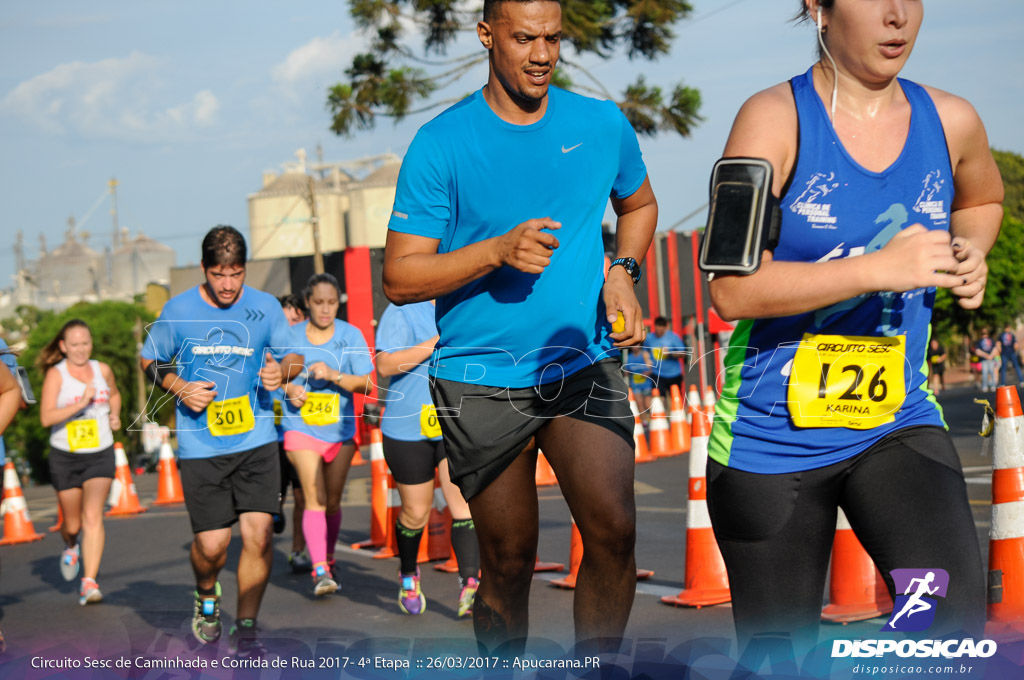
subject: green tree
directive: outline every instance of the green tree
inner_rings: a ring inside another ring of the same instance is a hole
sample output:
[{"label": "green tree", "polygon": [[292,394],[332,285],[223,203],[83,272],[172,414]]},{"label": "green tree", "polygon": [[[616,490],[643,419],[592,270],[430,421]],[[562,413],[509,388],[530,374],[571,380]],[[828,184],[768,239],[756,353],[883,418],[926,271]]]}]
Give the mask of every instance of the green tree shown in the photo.
[{"label": "green tree", "polygon": [[979,310],[967,311],[959,307],[947,289],[937,291],[933,321],[936,335],[946,341],[958,335],[974,338],[981,327],[999,328],[1008,323],[1013,324],[1024,312],[1024,257],[1024,157],[1012,152],[992,151],[1002,176],[1005,191],[1004,214],[999,237],[987,258],[989,270],[984,303]]},{"label": "green tree", "polygon": [[[328,88],[327,106],[332,116],[331,131],[348,137],[356,131],[374,129],[378,115],[401,121],[405,116],[452,103],[462,97],[431,101],[432,96],[455,82],[488,56],[482,47],[463,55],[447,59],[447,50],[460,32],[473,31],[481,13],[479,5],[471,11],[460,8],[456,0],[350,0],[350,13],[360,28],[374,36],[369,52],[357,55],[346,73],[348,80]],[[684,0],[562,0],[563,42],[571,45],[579,56],[590,54],[609,59],[620,49],[631,59],[654,60],[670,52],[674,26],[692,13],[692,4]],[[677,84],[669,91],[646,83],[642,75],[617,98],[577,60],[569,58],[564,50],[553,82],[560,87],[615,100],[636,131],[644,136],[672,130],[686,138],[700,121],[700,94],[696,89]],[[406,25],[414,25],[423,35],[423,57],[406,43]]]},{"label": "green tree", "polygon": [[[26,350],[18,358],[19,365],[27,367],[35,396],[40,397],[44,375],[36,363],[41,349],[57,334],[64,323],[73,318],[80,318],[90,326],[93,342],[92,358],[106,363],[110,366],[122,398],[122,430],[115,434],[115,440],[123,444],[127,452],[140,450],[140,424],[136,422],[137,398],[135,320],[140,318],[144,325],[152,322],[155,317],[141,305],[110,301],[97,303],[79,303],[59,313],[44,312],[37,316],[38,324],[29,332]],[[37,406],[21,412],[4,435],[9,450],[21,452],[28,460],[38,481],[46,481],[49,476],[47,463],[49,430],[41,426]],[[148,416],[162,424],[167,423],[173,410],[173,404],[163,402],[159,409]]]}]

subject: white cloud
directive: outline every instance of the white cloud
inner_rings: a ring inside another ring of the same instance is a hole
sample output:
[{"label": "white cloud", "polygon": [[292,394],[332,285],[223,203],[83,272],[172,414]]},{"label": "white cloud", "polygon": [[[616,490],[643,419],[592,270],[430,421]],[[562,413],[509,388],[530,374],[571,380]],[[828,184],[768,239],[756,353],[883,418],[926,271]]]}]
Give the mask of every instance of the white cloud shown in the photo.
[{"label": "white cloud", "polygon": [[361,50],[365,49],[366,43],[362,37],[355,34],[343,36],[336,31],[327,37],[316,37],[289,53],[283,62],[273,67],[270,74],[274,81],[285,87],[301,86],[321,81],[327,78],[338,80],[345,69],[351,65],[352,58]]},{"label": "white cloud", "polygon": [[176,138],[197,127],[209,127],[215,123],[220,104],[216,96],[209,90],[198,91],[185,103],[174,104],[160,76],[165,66],[163,60],[138,52],[123,58],[111,58],[93,62],[72,62],[59,65],[16,86],[0,102],[0,112],[16,116],[51,133],[80,135],[89,138],[112,138],[159,141]]}]

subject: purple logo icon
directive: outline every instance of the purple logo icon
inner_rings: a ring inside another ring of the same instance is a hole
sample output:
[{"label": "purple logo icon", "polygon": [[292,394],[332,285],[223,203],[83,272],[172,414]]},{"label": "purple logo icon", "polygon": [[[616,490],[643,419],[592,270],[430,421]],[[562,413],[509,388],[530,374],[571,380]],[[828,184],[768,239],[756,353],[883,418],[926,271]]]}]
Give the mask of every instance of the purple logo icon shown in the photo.
[{"label": "purple logo icon", "polygon": [[950,577],[944,569],[933,568],[931,569],[897,569],[890,572],[894,582],[896,595],[892,616],[881,630],[888,631],[916,632],[925,630],[931,626],[934,620],[937,604],[935,597],[946,597]]}]

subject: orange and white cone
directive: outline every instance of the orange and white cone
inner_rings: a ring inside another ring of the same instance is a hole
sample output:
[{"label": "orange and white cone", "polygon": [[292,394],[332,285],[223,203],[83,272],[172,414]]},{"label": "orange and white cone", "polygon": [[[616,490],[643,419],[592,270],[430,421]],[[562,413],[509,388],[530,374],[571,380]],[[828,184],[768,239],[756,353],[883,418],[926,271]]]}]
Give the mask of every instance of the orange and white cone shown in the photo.
[{"label": "orange and white cone", "polygon": [[664,402],[656,388],[652,392],[650,428],[649,435],[649,449],[652,455],[659,458],[677,455],[682,451],[675,450],[671,443],[669,422],[665,411]]},{"label": "orange and white cone", "polygon": [[686,406],[687,422],[692,424],[692,412],[695,410],[702,410],[702,405],[700,395],[696,385],[691,384],[688,389],[686,401]]},{"label": "orange and white cone", "polygon": [[553,469],[542,452],[538,448],[535,476],[536,486],[552,486],[558,483]]},{"label": "orange and white cone", "polygon": [[997,389],[996,410],[993,437],[992,518],[990,530],[987,619],[985,637],[1002,642],[1014,641],[1024,639],[1024,413],[1015,387],[1008,386]]},{"label": "orange and white cone", "polygon": [[854,533],[843,510],[839,508],[836,532],[832,552],[829,591],[829,604],[822,609],[821,620],[834,623],[846,623],[865,620],[889,614],[893,608],[893,603],[882,575]]},{"label": "orange and white cone", "polygon": [[381,548],[373,554],[373,559],[384,559],[398,556],[396,530],[395,526],[401,510],[401,499],[396,483],[390,469],[387,474],[387,509],[385,529],[385,539]]},{"label": "orange and white cone", "polygon": [[[552,585],[560,588],[569,589],[574,589],[576,584],[578,573],[582,560],[584,548],[582,538],[574,518],[572,518],[572,529],[570,549],[570,568],[569,573],[565,578],[551,581]],[[637,580],[644,580],[654,575],[654,570],[636,569]]]},{"label": "orange and white cone", "polygon": [[129,515],[146,512],[147,508],[141,507],[135,483],[132,478],[128,460],[121,443],[115,442],[114,447],[116,471],[115,478],[112,483],[108,503],[112,508],[104,514],[108,516]]},{"label": "orange and white cone", "polygon": [[692,411],[692,430],[689,466],[689,488],[687,510],[687,524],[684,589],[676,595],[661,598],[662,602],[676,606],[701,607],[729,602],[731,598],[725,564],[714,536],[706,500],[706,474],[708,441],[710,436],[710,425],[705,414],[701,410]]},{"label": "orange and white cone", "polygon": [[31,542],[41,540],[45,536],[36,532],[30,518],[28,509],[13,460],[8,459],[4,467],[3,500],[0,504],[0,512],[4,519],[4,532],[0,545],[6,545]]},{"label": "orange and white cone", "polygon": [[710,417],[714,415],[716,401],[713,388],[711,386],[707,386],[704,393],[702,406],[705,413]]},{"label": "orange and white cone", "polygon": [[683,453],[690,451],[691,425],[687,418],[687,410],[684,404],[681,392],[678,386],[674,384],[670,386],[670,410],[669,414],[670,430],[670,442],[673,448]]},{"label": "orange and white cone", "polygon": [[631,388],[627,388],[628,394],[628,399],[631,411],[634,416],[640,418],[640,412],[636,401],[635,396]]},{"label": "orange and white cone", "polygon": [[371,499],[370,538],[351,545],[353,549],[379,548],[384,545],[387,539],[388,505],[388,468],[383,454],[382,435],[380,428],[373,428],[370,433]]},{"label": "orange and white cone", "polygon": [[635,455],[635,463],[644,463],[656,460],[656,456],[652,455],[648,447],[644,427],[639,415],[634,415],[635,424],[634,429]]},{"label": "orange and white cone", "polygon": [[161,444],[158,462],[158,495],[153,505],[171,505],[185,502],[180,476],[177,467],[173,450],[166,436]]}]

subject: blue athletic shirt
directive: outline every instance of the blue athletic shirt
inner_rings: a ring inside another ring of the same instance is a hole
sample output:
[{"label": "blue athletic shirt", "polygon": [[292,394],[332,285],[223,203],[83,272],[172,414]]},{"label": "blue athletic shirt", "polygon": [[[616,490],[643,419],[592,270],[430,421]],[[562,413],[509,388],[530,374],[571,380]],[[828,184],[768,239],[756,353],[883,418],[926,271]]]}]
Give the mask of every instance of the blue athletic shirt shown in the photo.
[{"label": "blue athletic shirt", "polygon": [[[437,440],[441,438],[441,433],[429,388],[428,360],[414,367],[404,367],[402,372],[391,377],[387,393],[386,405],[381,422],[382,433],[390,439],[406,441]],[[435,321],[435,306],[428,301],[403,306],[389,305],[382,316],[376,332],[376,350],[392,353],[415,346],[430,339],[438,334]]]},{"label": "blue athletic shirt", "polygon": [[431,374],[452,381],[502,387],[521,388],[558,380],[608,355],[612,347],[601,292],[603,281],[603,252],[601,225],[609,197],[627,198],[641,186],[647,174],[634,131],[613,102],[593,100],[551,86],[544,118],[530,125],[515,125],[502,120],[487,104],[480,89],[420,128],[403,161],[389,230],[441,240],[437,251],[442,254],[508,232],[528,219],[549,217],[563,226],[552,232],[560,244],[540,275],[523,273],[506,265],[438,299],[436,317],[440,338],[436,365],[431,366]]},{"label": "blue athletic shirt", "polygon": [[[778,318],[740,321],[732,337],[725,361],[726,377],[712,432],[708,454],[719,463],[749,472],[786,473],[822,467],[858,454],[893,431],[916,425],[945,426],[941,410],[927,386],[926,356],[935,288],[902,293],[878,292],[859,296],[813,312]],[[899,79],[912,110],[908,136],[900,156],[882,173],[868,171],[850,157],[834,133],[809,71],[791,81],[799,122],[799,153],[791,184],[781,202],[782,218],[781,239],[773,258],[782,261],[818,262],[878,251],[900,230],[918,223],[929,229],[947,231],[954,193],[951,168],[942,125],[931,98],[921,86]]]},{"label": "blue athletic shirt", "polygon": [[[0,354],[0,359],[7,367],[11,371],[12,375],[16,377],[17,363],[17,359],[12,353]],[[6,450],[4,440],[0,435],[0,466],[4,465],[6,461]],[[4,350],[8,349],[7,343],[2,339],[0,339],[0,350]]]},{"label": "blue athletic shirt", "polygon": [[[629,386],[634,393],[648,394],[654,386],[653,378],[657,373],[657,363],[646,349],[635,348],[626,351],[626,358],[622,368]],[[648,366],[646,359],[650,361],[652,365]]]},{"label": "blue athletic shirt", "polygon": [[187,381],[211,381],[216,384],[214,401],[202,412],[196,413],[177,400],[176,423],[180,457],[184,459],[208,458],[251,450],[276,440],[272,404],[258,377],[268,351],[278,360],[288,353],[290,342],[289,325],[276,298],[262,291],[244,285],[239,298],[231,307],[224,309],[212,305],[202,299],[198,285],[166,302],[158,321],[149,326],[141,357],[166,364],[174,360],[179,377]]},{"label": "blue athletic shirt", "polygon": [[684,352],[687,344],[675,333],[667,329],[660,338],[652,332],[647,335],[643,342],[643,346],[651,350],[652,359],[655,366],[655,374],[663,378],[675,378],[683,375],[679,357],[665,357],[663,352]]},{"label": "blue athletic shirt", "polygon": [[[307,393],[307,401],[301,409],[296,409],[288,399],[284,401],[282,424],[285,432],[292,431],[300,432],[325,442],[334,443],[347,441],[354,436],[356,426],[352,393],[330,381],[309,378],[302,384]],[[364,375],[372,373],[374,369],[369,349],[361,332],[355,326],[335,318],[333,338],[322,344],[313,346],[306,334],[308,320],[291,327],[291,344],[293,352],[304,355],[306,368],[320,361],[332,369],[351,375]]]}]

